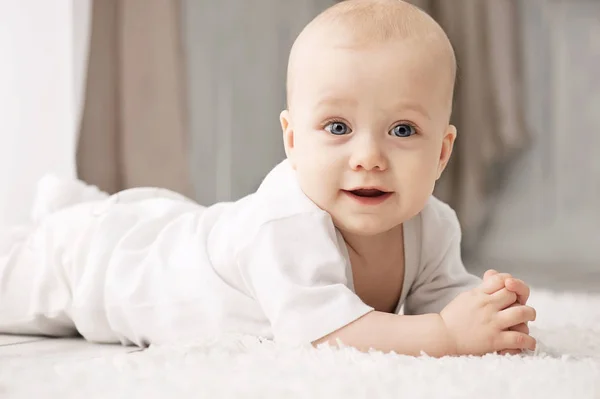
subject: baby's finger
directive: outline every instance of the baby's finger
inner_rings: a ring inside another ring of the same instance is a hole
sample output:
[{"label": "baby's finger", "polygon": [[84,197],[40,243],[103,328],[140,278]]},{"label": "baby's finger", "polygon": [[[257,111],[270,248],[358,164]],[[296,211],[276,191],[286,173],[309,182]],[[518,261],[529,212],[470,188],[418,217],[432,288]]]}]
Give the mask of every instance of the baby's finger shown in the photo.
[{"label": "baby's finger", "polygon": [[505,279],[512,277],[508,274],[504,273],[499,273],[489,277],[489,278],[483,281],[479,287],[481,291],[487,294],[492,294],[500,290],[505,287]]},{"label": "baby's finger", "polygon": [[507,288],[511,291],[517,294],[517,302],[522,305],[525,305],[530,295],[530,289],[527,284],[523,281],[519,279],[513,278],[508,278],[505,282]]},{"label": "baby's finger", "polygon": [[535,350],[536,346],[536,339],[527,334],[513,331],[504,331],[499,334],[495,342],[496,350],[497,351],[515,349],[522,349]]},{"label": "baby's finger", "polygon": [[526,323],[522,323],[509,328],[510,331],[515,331],[527,334],[531,333],[530,332],[530,330],[528,326],[527,321]]},{"label": "baby's finger", "polygon": [[[526,328],[526,332],[524,329],[523,331],[515,329],[517,326],[509,328],[511,330],[516,331],[523,332],[528,334],[529,333],[528,322],[522,323]],[[514,302],[510,307],[511,307],[523,306],[518,303],[518,302]]]},{"label": "baby's finger", "polygon": [[497,271],[493,269],[488,269],[484,274],[483,279],[485,280],[489,278],[494,275],[498,274],[498,272]]},{"label": "baby's finger", "polygon": [[[515,326],[509,328],[510,331],[514,331],[526,334],[529,334],[530,332],[529,328],[526,323],[522,323]],[[522,354],[523,351],[520,349],[508,349],[506,350],[502,350],[498,352],[500,356],[511,355],[518,355]],[[520,305],[515,305],[518,306]]]},{"label": "baby's finger", "polygon": [[505,283],[507,279],[513,278],[513,276],[509,273],[498,273],[494,276],[501,278]]},{"label": "baby's finger", "polygon": [[[529,306],[520,305],[515,307],[510,307],[499,312],[496,317],[498,328],[503,330],[523,324],[529,321],[534,321],[536,317],[536,313],[535,309]],[[515,331],[514,327],[512,330]],[[521,331],[517,331],[520,332],[525,332]]]},{"label": "baby's finger", "polygon": [[499,310],[503,310],[515,303],[517,297],[515,293],[512,292],[505,288],[503,288],[490,295],[490,303]]}]

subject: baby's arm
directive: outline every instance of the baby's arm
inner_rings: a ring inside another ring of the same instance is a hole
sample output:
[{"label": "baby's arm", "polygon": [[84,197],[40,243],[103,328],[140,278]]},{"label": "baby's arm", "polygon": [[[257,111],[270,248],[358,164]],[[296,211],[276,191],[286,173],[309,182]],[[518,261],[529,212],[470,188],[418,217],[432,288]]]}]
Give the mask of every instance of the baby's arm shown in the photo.
[{"label": "baby's arm", "polygon": [[439,314],[430,314],[414,316],[408,316],[372,311],[359,319],[324,337],[315,341],[314,345],[325,343],[335,345],[338,340],[344,344],[366,352],[371,349],[387,352],[393,351],[397,353],[412,356],[419,356],[422,351],[433,357],[440,357],[452,354],[453,344],[443,320]]},{"label": "baby's arm", "polygon": [[508,306],[516,300],[516,294],[502,288],[505,283],[500,279],[490,279],[478,287],[460,295],[438,314],[429,314],[414,316],[387,314],[374,311],[333,333],[315,342],[316,345],[325,342],[334,343],[339,339],[343,343],[365,351],[371,348],[387,352],[392,351],[402,354],[417,356],[423,351],[430,356],[437,357],[448,355],[477,355],[506,350],[534,349],[536,344],[534,339],[527,334],[507,329],[512,326],[535,319],[535,309],[523,306],[519,310]]},{"label": "baby's arm", "polygon": [[440,315],[435,313],[416,316],[402,316],[395,314],[373,311],[359,319],[324,337],[313,342],[315,346],[323,343],[336,344],[338,340],[345,345],[351,346],[359,350],[366,352],[372,349],[388,352],[393,351],[400,354],[412,356],[419,356],[422,351],[433,357],[440,357],[453,354],[452,349],[453,345],[443,320]]}]

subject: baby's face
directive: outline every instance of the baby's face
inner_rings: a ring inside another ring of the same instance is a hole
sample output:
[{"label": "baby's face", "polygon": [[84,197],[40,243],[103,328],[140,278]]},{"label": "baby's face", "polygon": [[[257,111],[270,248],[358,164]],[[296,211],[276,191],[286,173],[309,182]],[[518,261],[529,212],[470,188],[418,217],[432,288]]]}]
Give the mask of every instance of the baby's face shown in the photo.
[{"label": "baby's face", "polygon": [[310,56],[300,60],[291,83],[290,110],[282,113],[281,117],[287,154],[297,173],[301,187],[309,198],[332,215],[335,225],[344,232],[365,235],[379,234],[389,230],[409,219],[422,210],[450,155],[456,131],[448,123],[452,86],[449,73],[436,64],[436,60],[413,43],[406,41],[389,43],[367,49],[354,49],[342,46],[319,46]]}]

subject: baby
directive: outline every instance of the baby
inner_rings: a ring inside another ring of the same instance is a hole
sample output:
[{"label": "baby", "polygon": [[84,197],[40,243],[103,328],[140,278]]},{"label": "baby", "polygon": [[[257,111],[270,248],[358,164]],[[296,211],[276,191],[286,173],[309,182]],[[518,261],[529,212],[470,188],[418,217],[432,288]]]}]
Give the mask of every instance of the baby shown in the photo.
[{"label": "baby", "polygon": [[526,304],[530,289],[523,281],[489,270],[482,280],[466,272],[460,256],[461,230],[455,213],[431,194],[449,159],[457,132],[449,123],[456,67],[453,50],[443,30],[426,14],[401,0],[349,0],[334,5],[312,21],[298,37],[291,51],[288,72],[288,107],[280,114],[286,156],[266,177],[256,192],[235,202],[204,207],[167,190],[140,187],[109,196],[77,182],[44,180],[38,202],[39,209],[56,206],[60,198],[83,200],[40,215],[31,227],[6,231],[0,247],[0,332],[62,336],[79,333],[89,341],[141,345],[215,337],[226,333],[247,334],[292,344],[342,343],[366,351],[370,349],[413,355],[481,355],[492,352],[513,353],[536,348],[526,323],[535,319],[535,310]]}]

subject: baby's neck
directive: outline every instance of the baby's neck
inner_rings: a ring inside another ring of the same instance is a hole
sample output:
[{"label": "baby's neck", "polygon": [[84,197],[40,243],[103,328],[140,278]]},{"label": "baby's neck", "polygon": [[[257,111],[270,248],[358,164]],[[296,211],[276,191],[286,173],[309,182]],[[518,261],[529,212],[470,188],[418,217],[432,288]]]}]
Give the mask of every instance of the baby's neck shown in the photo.
[{"label": "baby's neck", "polygon": [[390,252],[394,253],[398,251],[402,251],[403,245],[403,226],[399,225],[391,230],[374,236],[365,236],[341,231],[343,237],[349,250],[360,258],[368,263],[372,260],[376,260],[389,256]]}]

